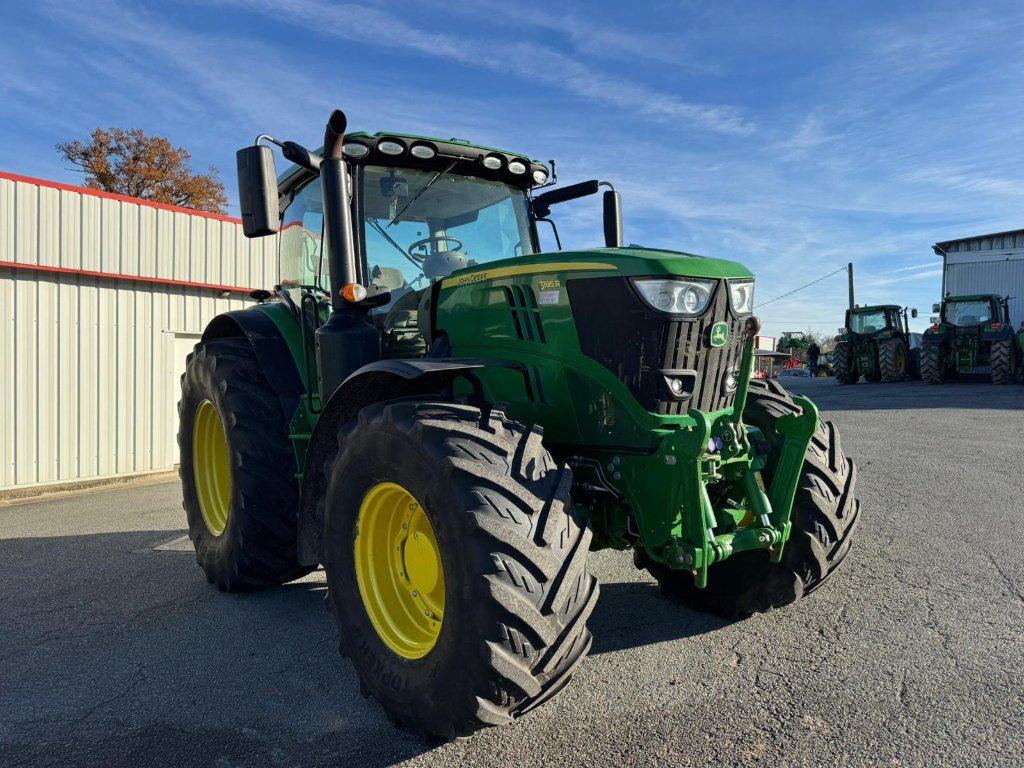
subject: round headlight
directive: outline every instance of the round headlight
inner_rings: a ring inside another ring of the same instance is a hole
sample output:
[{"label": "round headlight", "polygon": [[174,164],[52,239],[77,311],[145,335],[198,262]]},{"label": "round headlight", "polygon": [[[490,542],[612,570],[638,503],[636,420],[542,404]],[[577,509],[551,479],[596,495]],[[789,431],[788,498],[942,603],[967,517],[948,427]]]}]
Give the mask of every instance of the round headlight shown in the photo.
[{"label": "round headlight", "polygon": [[502,159],[495,155],[489,155],[484,157],[482,162],[485,167],[492,170],[499,170],[502,166]]},{"label": "round headlight", "polygon": [[431,159],[436,155],[436,151],[432,146],[421,144],[417,144],[410,149],[410,153],[415,157],[421,159]]},{"label": "round headlight", "polygon": [[547,181],[548,175],[547,171],[544,169],[538,169],[533,171],[533,179],[535,184],[540,185],[544,184]]},{"label": "round headlight", "polygon": [[369,147],[361,143],[355,142],[352,142],[343,144],[343,153],[347,156],[354,158],[361,158],[366,156],[370,152]]},{"label": "round headlight", "polygon": [[694,287],[690,286],[681,292],[678,302],[678,308],[683,311],[690,314],[695,313],[702,303],[697,291]]},{"label": "round headlight", "polygon": [[671,309],[675,301],[675,297],[672,293],[665,291],[660,291],[652,297],[652,303],[656,308],[667,311]]},{"label": "round headlight", "polygon": [[381,152],[387,155],[396,156],[403,153],[405,149],[403,145],[395,141],[382,141],[377,144],[377,149]]},{"label": "round headlight", "polygon": [[513,160],[508,164],[508,169],[511,173],[519,175],[526,173],[527,167],[525,163],[519,160]]}]

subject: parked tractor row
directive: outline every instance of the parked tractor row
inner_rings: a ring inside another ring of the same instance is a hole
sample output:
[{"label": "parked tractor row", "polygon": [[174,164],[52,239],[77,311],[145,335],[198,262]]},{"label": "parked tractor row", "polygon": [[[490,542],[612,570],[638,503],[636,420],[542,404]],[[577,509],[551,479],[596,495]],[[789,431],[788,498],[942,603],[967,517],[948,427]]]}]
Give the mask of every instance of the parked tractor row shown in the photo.
[{"label": "parked tractor row", "polygon": [[994,384],[1006,384],[1021,380],[1024,367],[1024,329],[1015,333],[1010,320],[1009,297],[992,294],[949,296],[933,306],[932,324],[922,335],[909,332],[909,318],[917,318],[917,310],[896,305],[862,306],[847,311],[845,324],[837,338],[832,360],[837,381],[842,384],[854,384],[862,377],[871,382],[897,382],[909,377],[933,384],[939,384],[962,374],[988,374]]}]

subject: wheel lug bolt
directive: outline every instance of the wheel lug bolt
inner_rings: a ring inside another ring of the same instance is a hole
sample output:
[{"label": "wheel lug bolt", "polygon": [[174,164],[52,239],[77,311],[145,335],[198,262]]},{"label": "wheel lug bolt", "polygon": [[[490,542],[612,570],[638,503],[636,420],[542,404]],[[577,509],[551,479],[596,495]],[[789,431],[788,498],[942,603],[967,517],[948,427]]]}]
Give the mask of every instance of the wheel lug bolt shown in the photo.
[{"label": "wheel lug bolt", "polygon": [[431,616],[431,612],[429,610],[425,610],[425,615],[426,617],[430,617]]},{"label": "wheel lug bolt", "polygon": [[402,528],[404,529],[408,529],[408,523],[403,523]]},{"label": "wheel lug bolt", "polygon": [[417,590],[413,590],[412,593],[412,595],[414,598],[419,596],[419,594]]}]

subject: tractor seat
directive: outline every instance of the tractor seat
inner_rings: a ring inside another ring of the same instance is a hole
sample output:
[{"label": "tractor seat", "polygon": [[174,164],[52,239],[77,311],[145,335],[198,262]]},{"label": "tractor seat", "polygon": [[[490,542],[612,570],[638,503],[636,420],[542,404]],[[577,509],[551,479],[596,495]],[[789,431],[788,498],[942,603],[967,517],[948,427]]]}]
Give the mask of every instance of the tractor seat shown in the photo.
[{"label": "tractor seat", "polygon": [[430,290],[426,289],[418,293],[410,289],[399,297],[388,310],[383,320],[382,352],[385,359],[423,357],[427,350],[427,342],[422,328],[421,305],[424,298],[429,296]]}]

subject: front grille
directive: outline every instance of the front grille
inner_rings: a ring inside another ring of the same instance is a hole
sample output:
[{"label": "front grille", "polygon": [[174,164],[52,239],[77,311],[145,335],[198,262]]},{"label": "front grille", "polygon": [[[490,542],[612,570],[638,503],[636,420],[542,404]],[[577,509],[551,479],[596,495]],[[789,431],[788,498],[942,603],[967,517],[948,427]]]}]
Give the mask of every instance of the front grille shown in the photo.
[{"label": "front grille", "polygon": [[[680,320],[655,312],[642,302],[624,277],[611,277],[569,281],[568,290],[582,352],[608,369],[624,384],[645,409],[663,415],[681,415],[691,408],[707,412],[724,409],[732,405],[742,350],[742,320],[732,314],[724,281],[717,285],[706,314],[693,319]],[[684,399],[672,398],[661,370],[693,371],[690,396]],[[720,320],[729,324],[729,339],[722,348],[711,347],[709,339],[711,326]]]}]

